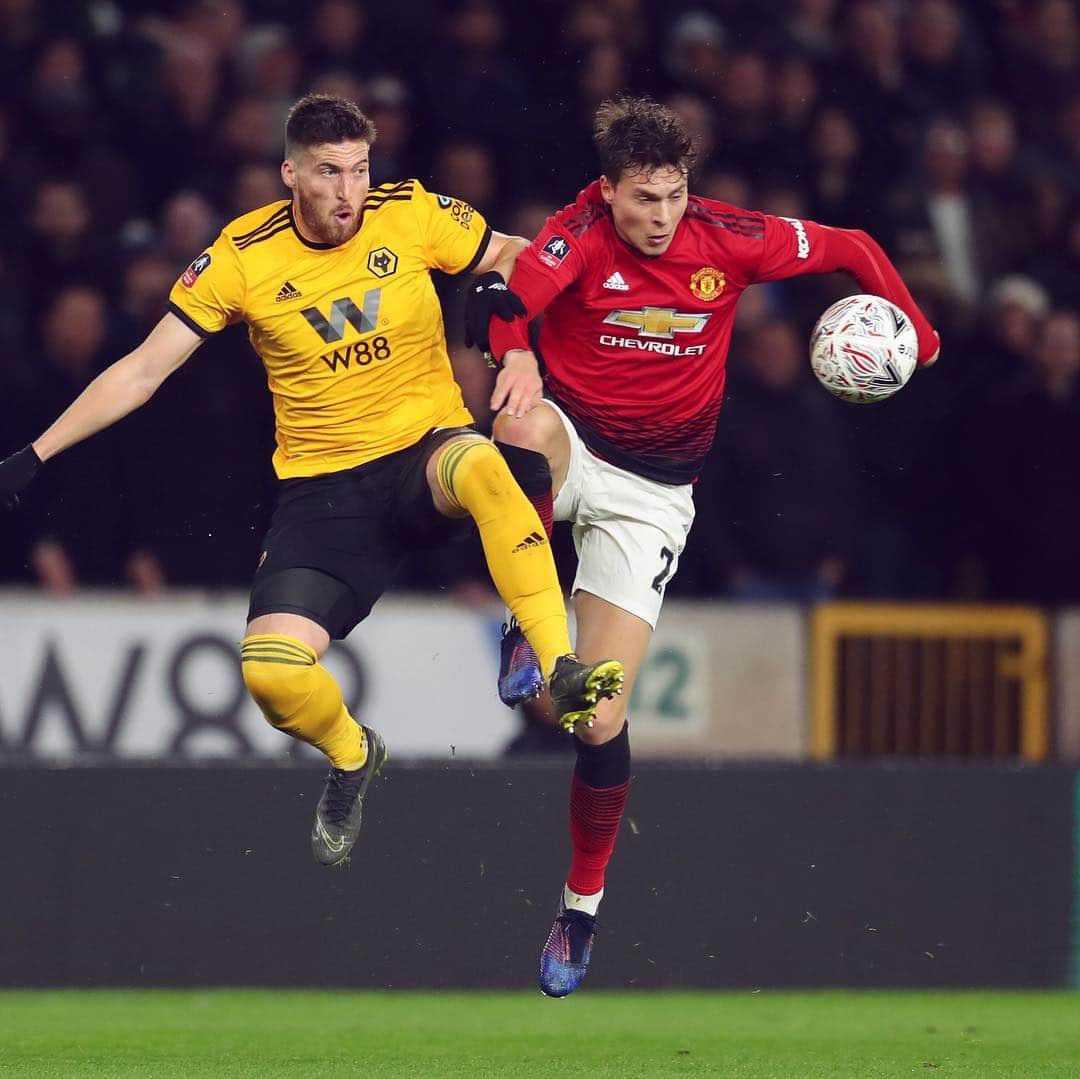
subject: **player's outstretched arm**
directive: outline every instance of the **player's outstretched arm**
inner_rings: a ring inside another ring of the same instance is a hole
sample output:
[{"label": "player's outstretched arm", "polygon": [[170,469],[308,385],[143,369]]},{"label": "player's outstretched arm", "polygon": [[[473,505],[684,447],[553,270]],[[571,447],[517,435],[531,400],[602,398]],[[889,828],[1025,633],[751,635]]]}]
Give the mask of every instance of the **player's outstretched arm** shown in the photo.
[{"label": "player's outstretched arm", "polygon": [[753,277],[754,281],[769,281],[810,273],[846,272],[855,278],[863,292],[884,297],[902,309],[912,320],[918,339],[918,365],[925,368],[937,360],[940,350],[940,338],[914,300],[896,268],[879,244],[866,231],[825,226],[816,222],[763,215],[765,224],[763,257]]},{"label": "player's outstretched arm", "polygon": [[146,402],[169,375],[180,367],[200,345],[203,339],[171,313],[165,315],[142,343],[95,378],[49,428],[31,444],[0,462],[0,502],[9,509],[18,504],[18,494],[29,485],[43,462],[122,418]]}]

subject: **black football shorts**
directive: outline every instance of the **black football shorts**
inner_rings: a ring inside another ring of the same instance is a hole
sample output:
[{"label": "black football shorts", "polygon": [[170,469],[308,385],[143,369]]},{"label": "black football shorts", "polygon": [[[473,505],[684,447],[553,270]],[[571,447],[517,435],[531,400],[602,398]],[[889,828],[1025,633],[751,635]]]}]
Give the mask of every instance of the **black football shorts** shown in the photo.
[{"label": "black football shorts", "polygon": [[278,499],[252,586],[248,621],[265,614],[290,613],[305,616],[326,629],[333,639],[342,639],[370,613],[372,606],[391,585],[408,552],[437,547],[471,524],[468,518],[446,518],[435,509],[425,475],[426,462],[440,444],[464,434],[475,434],[469,427],[433,430],[412,446],[347,470],[306,478],[287,479],[279,482]]}]

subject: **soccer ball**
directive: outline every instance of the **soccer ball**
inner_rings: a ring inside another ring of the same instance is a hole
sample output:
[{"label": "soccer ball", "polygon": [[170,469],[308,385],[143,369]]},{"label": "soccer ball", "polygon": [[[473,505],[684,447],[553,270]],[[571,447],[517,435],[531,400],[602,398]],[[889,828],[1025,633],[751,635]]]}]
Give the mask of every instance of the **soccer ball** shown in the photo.
[{"label": "soccer ball", "polygon": [[820,317],[813,330],[810,341],[811,366],[816,376],[829,392],[846,401],[860,403],[881,401],[891,396],[906,384],[916,366],[918,350],[917,335],[909,317],[890,301],[874,295],[854,295],[834,303]]}]

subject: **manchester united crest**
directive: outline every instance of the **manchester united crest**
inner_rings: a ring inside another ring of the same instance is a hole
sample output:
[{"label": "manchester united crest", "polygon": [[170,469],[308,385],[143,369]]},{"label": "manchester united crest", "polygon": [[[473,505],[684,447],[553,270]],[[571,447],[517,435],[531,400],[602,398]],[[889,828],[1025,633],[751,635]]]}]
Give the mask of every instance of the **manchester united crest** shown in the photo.
[{"label": "manchester united crest", "polygon": [[716,300],[722,292],[726,283],[724,273],[711,266],[705,266],[694,273],[690,280],[690,290],[697,299],[708,302]]}]

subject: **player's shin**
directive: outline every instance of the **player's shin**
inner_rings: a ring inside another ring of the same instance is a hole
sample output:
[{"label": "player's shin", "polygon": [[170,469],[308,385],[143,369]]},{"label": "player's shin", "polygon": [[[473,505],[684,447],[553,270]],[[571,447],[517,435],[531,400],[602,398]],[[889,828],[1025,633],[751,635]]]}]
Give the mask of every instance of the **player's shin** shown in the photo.
[{"label": "player's shin", "polygon": [[492,443],[475,438],[450,445],[439,460],[438,477],[443,491],[450,500],[470,513],[478,528],[492,580],[538,656],[543,674],[551,673],[557,657],[571,652],[564,601],[547,536],[537,513],[513,477],[505,460]]},{"label": "player's shin", "polygon": [[627,725],[624,721],[620,732],[616,737],[600,745],[590,745],[578,740],[577,760],[572,778],[570,794],[570,827],[572,846],[572,860],[564,894],[564,906],[595,915],[603,892],[606,870],[613,852],[629,791],[631,759]]},{"label": "player's shin", "polygon": [[271,725],[297,739],[319,748],[336,768],[348,771],[359,769],[366,763],[368,749],[363,728],[355,722],[345,706],[339,686],[327,670],[318,663],[316,652],[297,639],[275,634],[250,635],[242,642],[241,653],[243,678],[250,693]]}]

